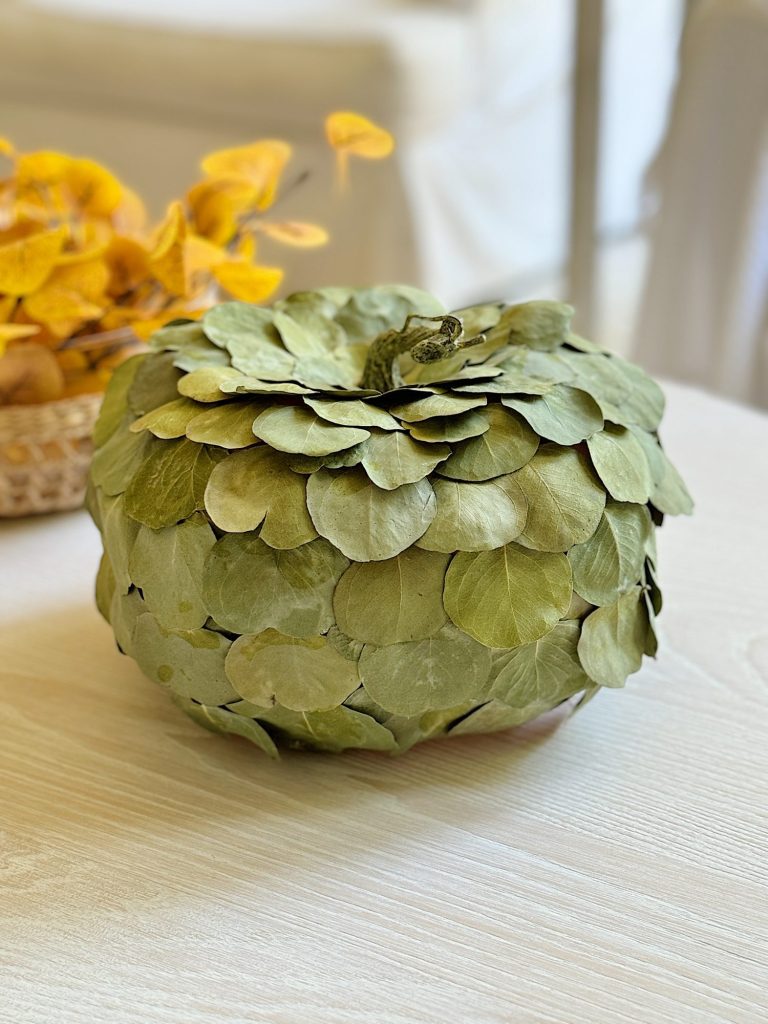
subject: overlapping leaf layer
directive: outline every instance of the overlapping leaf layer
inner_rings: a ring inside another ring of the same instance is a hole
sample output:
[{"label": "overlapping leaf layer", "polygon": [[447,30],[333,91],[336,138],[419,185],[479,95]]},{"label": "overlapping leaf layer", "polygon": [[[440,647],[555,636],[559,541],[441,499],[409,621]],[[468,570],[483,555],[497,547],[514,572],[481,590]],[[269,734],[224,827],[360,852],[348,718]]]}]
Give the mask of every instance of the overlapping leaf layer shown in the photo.
[{"label": "overlapping leaf layer", "polygon": [[116,371],[96,427],[89,505],[105,541],[96,598],[121,647],[201,725],[246,737],[273,757],[282,744],[334,751],[352,748],[400,751],[431,737],[497,730],[521,723],[576,695],[621,685],[656,648],[654,622],[662,601],[655,576],[654,530],[665,515],[690,512],[691,498],[657,440],[664,396],[643,371],[570,332],[570,308],[557,303],[488,304],[446,314],[434,298],[410,287],[332,288],[293,295],[269,308],[230,302],[211,309],[200,322],[176,322],[155,334],[148,353],[134,357]]}]

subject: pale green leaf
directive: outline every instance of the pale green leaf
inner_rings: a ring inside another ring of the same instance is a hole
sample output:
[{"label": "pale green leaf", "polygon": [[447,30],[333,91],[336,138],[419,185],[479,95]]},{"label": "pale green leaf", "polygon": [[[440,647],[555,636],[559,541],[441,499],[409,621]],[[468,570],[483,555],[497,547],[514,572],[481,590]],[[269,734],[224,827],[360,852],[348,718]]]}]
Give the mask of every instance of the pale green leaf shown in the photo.
[{"label": "pale green leaf", "polygon": [[116,495],[125,491],[133,477],[140,469],[146,460],[156,454],[162,447],[161,443],[147,433],[137,435],[122,427],[114,433],[95,453],[91,462],[90,475],[93,483],[107,495]]},{"label": "pale green leaf", "polygon": [[473,711],[464,717],[447,732],[449,736],[471,735],[496,732],[519,726],[540,715],[550,709],[551,705],[544,703],[534,703],[524,708],[511,708],[499,701],[493,700]]},{"label": "pale green leaf", "polygon": [[362,465],[369,477],[378,487],[389,490],[417,482],[430,474],[437,464],[446,459],[450,454],[450,448],[443,444],[424,444],[415,440],[408,434],[400,432],[373,432],[363,454]]},{"label": "pale green leaf", "polygon": [[601,686],[622,687],[628,675],[637,671],[641,666],[648,626],[648,615],[641,589],[638,585],[619,597],[614,603],[598,608],[584,619],[578,647],[579,658],[588,676]]},{"label": "pale green leaf", "polygon": [[600,408],[592,397],[585,392],[564,384],[558,384],[542,396],[511,397],[506,396],[501,399],[503,405],[518,412],[540,436],[563,445],[575,445],[603,428],[604,422]]},{"label": "pale green leaf", "polygon": [[308,409],[298,406],[281,406],[269,409],[260,415],[253,425],[254,434],[275,449],[286,452],[301,454],[312,457],[325,456],[351,447],[369,438],[370,434],[366,429],[332,425]]},{"label": "pale green leaf", "polygon": [[395,714],[409,716],[450,707],[482,695],[490,670],[490,652],[464,633],[448,624],[435,635],[425,639],[381,647],[365,646],[358,666],[364,687],[373,700],[383,708]]},{"label": "pale green leaf", "polygon": [[409,426],[409,433],[417,440],[432,443],[448,442],[453,443],[481,435],[490,429],[490,422],[487,416],[474,412],[469,412],[458,415],[434,418],[414,423]]},{"label": "pale green leaf", "polygon": [[365,428],[376,427],[385,430],[399,430],[400,426],[396,419],[387,411],[362,400],[353,399],[343,400],[337,400],[327,397],[322,398],[305,398],[304,402],[319,416],[328,422],[344,426]]},{"label": "pale green leaf", "polygon": [[305,637],[325,632],[334,622],[332,599],[337,581],[348,565],[347,559],[323,539],[319,539],[290,550],[278,550],[270,547],[254,534],[229,534],[218,540],[206,559],[203,587],[204,600],[210,616],[224,629],[239,634],[258,633],[271,627],[292,636]]},{"label": "pale green leaf", "polygon": [[277,747],[267,731],[257,722],[247,717],[242,716],[227,708],[211,706],[198,703],[189,699],[174,695],[174,702],[190,717],[198,724],[212,732],[237,735],[248,740],[273,759],[279,759]]},{"label": "pale green leaf", "polygon": [[376,562],[353,563],[341,577],[335,591],[333,605],[338,626],[350,638],[372,644],[385,645],[423,639],[436,633],[447,621],[442,601],[443,586],[448,559],[445,555],[409,548],[393,558]]},{"label": "pale green leaf", "polygon": [[190,516],[196,511],[204,509],[204,493],[211,471],[222,454],[185,439],[160,442],[151,449],[125,491],[125,510],[128,515],[147,526],[157,529],[171,525]]},{"label": "pale green leaf", "polygon": [[182,397],[167,403],[152,410],[133,422],[130,427],[131,432],[136,433],[147,430],[156,437],[163,439],[170,439],[184,436],[189,422],[200,413],[200,405],[195,401]]},{"label": "pale green leaf", "polygon": [[128,394],[142,361],[149,357],[145,354],[134,356],[117,366],[113,373],[101,404],[98,417],[93,430],[93,442],[97,449],[104,445],[120,425],[128,409]]},{"label": "pale green leaf", "polygon": [[448,417],[455,416],[486,405],[488,400],[483,396],[476,397],[451,394],[425,394],[425,397],[397,405],[392,406],[390,410],[393,416],[410,424],[437,417]]},{"label": "pale green leaf", "polygon": [[643,450],[635,435],[626,428],[609,424],[604,430],[594,435],[587,440],[590,455],[596,471],[609,493],[615,500],[644,504],[649,500],[653,487],[649,466]]},{"label": "pale green leaf", "polygon": [[233,685],[242,698],[262,708],[270,708],[276,703],[293,711],[310,712],[327,710],[338,706],[359,684],[357,665],[334,650],[322,636],[306,636],[302,638],[283,634],[274,629],[268,629],[255,635],[243,635],[233,643],[226,662],[226,671]]},{"label": "pale green leaf", "polygon": [[205,491],[204,500],[206,510],[216,526],[230,533],[244,533],[254,530],[262,524],[261,539],[274,548],[293,548],[313,540],[317,535],[306,507],[306,487],[304,478],[290,470],[283,455],[262,445],[230,454],[214,468]]},{"label": "pale green leaf", "polygon": [[163,627],[150,612],[138,616],[133,633],[133,656],[146,675],[178,696],[192,699],[208,705],[219,705],[238,698],[226,676],[223,665],[231,642],[219,634],[208,629],[174,630]]},{"label": "pale green leaf", "polygon": [[178,383],[178,392],[183,396],[193,399],[197,402],[208,403],[220,402],[226,399],[228,394],[223,391],[224,385],[229,384],[233,387],[249,379],[236,369],[228,366],[205,366],[184,375]]},{"label": "pale green leaf", "polygon": [[361,469],[334,471],[323,469],[312,475],[307,482],[307,505],[316,529],[351,559],[361,562],[391,558],[403,551],[423,535],[436,513],[435,497],[431,485],[425,479],[390,491],[383,490],[372,483]]},{"label": "pale green leaf", "polygon": [[651,503],[662,513],[671,515],[690,514],[693,510],[693,501],[681,477],[654,436],[639,427],[633,427],[631,432],[642,448],[646,458],[652,482]]},{"label": "pale green leaf", "polygon": [[260,709],[244,701],[232,706],[240,714],[253,712],[288,741],[288,745],[330,752],[337,752],[355,748],[385,751],[395,750],[395,742],[391,733],[371,717],[344,706],[335,707],[326,711],[308,712],[298,712],[282,707]]},{"label": "pale green leaf", "polygon": [[503,476],[490,481],[473,483],[436,479],[432,483],[437,503],[437,515],[425,533],[416,543],[421,548],[443,552],[486,550],[502,546],[517,538],[524,528],[528,510],[526,499],[514,476]]},{"label": "pale green leaf", "polygon": [[142,359],[127,390],[127,403],[130,410],[137,416],[142,415],[157,407],[178,397],[177,386],[182,374],[173,364],[174,353],[151,354]]},{"label": "pale green leaf", "polygon": [[488,647],[511,648],[535,641],[552,629],[569,607],[572,592],[571,571],[566,555],[527,550],[512,542],[503,547],[478,553],[460,552],[451,560],[446,577],[444,597],[445,608],[452,621],[460,628]]},{"label": "pale green leaf", "polygon": [[195,629],[203,626],[208,616],[202,597],[202,581],[205,559],[217,540],[203,513],[197,513],[179,524],[156,530],[141,526],[130,554],[128,566],[131,580],[141,589],[148,609],[163,626],[174,629]]},{"label": "pale green leaf", "polygon": [[584,542],[595,532],[605,505],[605,492],[595,478],[584,455],[579,450],[548,444],[541,448],[530,462],[514,476],[528,501],[528,516],[521,542],[540,551],[565,551],[575,544]]},{"label": "pale green leaf", "polygon": [[438,472],[441,476],[466,481],[482,481],[514,472],[524,466],[531,460],[539,444],[539,438],[523,420],[500,405],[494,404],[482,413],[489,421],[489,429],[481,435],[458,444],[449,459],[440,465]]},{"label": "pale green leaf", "polygon": [[189,439],[198,443],[209,444],[230,450],[239,449],[257,444],[258,440],[253,433],[253,421],[269,406],[265,403],[253,401],[234,402],[212,407],[200,412],[187,423],[186,435]]},{"label": "pale green leaf", "polygon": [[493,680],[490,692],[492,697],[511,707],[523,709],[533,704],[550,706],[558,703],[590,686],[590,680],[584,672],[578,658],[577,648],[580,632],[580,622],[566,620],[556,624],[552,630],[534,642],[520,647],[504,655],[494,663]]},{"label": "pale green leaf", "polygon": [[637,583],[642,575],[646,547],[653,528],[648,510],[644,505],[608,502],[596,531],[590,539],[571,548],[568,557],[572,567],[574,589],[591,604],[602,605],[613,603],[620,593]]}]

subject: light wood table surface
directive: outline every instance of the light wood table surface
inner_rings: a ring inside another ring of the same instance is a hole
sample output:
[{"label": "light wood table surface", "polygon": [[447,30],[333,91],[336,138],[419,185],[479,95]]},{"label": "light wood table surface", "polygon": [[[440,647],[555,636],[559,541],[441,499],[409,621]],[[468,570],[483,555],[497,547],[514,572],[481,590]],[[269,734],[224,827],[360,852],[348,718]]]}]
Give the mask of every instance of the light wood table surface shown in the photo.
[{"label": "light wood table surface", "polygon": [[82,513],[0,526],[0,1021],[4,1024],[713,1024],[764,1024],[768,1019],[767,781],[768,770],[768,418],[682,388],[671,388],[665,442],[699,502],[695,518],[669,521],[660,534],[661,573],[665,592],[661,652],[620,692],[604,692],[582,713],[562,723],[557,716],[516,732],[426,744],[404,756],[290,754],[274,765],[244,742],[210,735],[189,721],[115,647],[90,598],[99,545],[95,530]]}]

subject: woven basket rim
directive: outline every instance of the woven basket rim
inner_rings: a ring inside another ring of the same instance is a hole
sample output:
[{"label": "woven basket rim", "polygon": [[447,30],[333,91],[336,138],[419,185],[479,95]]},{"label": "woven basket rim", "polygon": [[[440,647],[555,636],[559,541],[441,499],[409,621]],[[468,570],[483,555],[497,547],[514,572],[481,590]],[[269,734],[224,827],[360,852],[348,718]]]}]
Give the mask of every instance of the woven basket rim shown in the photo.
[{"label": "woven basket rim", "polygon": [[16,415],[20,415],[26,412],[33,413],[42,409],[52,409],[68,405],[90,405],[103,400],[105,391],[91,392],[54,399],[45,402],[31,403],[18,403],[0,404],[0,415],[11,412]]}]

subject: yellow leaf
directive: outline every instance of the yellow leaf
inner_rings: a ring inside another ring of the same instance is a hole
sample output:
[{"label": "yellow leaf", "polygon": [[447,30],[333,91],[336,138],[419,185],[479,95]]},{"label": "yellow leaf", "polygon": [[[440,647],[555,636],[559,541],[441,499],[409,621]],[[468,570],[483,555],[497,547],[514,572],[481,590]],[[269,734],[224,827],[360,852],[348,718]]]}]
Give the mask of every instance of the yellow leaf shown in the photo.
[{"label": "yellow leaf", "polygon": [[185,249],[184,254],[187,273],[190,278],[201,271],[209,271],[216,266],[230,258],[225,249],[198,235],[188,234],[185,243]]},{"label": "yellow leaf", "polygon": [[253,266],[243,261],[230,261],[213,268],[213,276],[222,287],[237,299],[256,303],[265,301],[277,290],[283,278],[283,270],[273,267]]},{"label": "yellow leaf", "polygon": [[109,217],[121,201],[124,188],[116,176],[94,160],[74,157],[55,151],[38,151],[19,155],[16,165],[17,187],[20,200],[39,206],[51,205],[57,210],[62,211],[74,208],[80,215],[100,218]]},{"label": "yellow leaf", "polygon": [[[202,181],[193,186],[187,194],[191,223],[196,233],[218,245],[227,245],[237,231],[237,208],[231,193],[221,182]],[[252,192],[251,186],[239,186],[250,196]]]},{"label": "yellow leaf", "polygon": [[0,137],[0,155],[9,157],[13,157],[15,153],[15,148],[12,142],[8,139],[4,137]]},{"label": "yellow leaf", "polygon": [[390,155],[394,148],[394,138],[390,133],[362,115],[347,111],[338,111],[331,114],[326,118],[325,126],[327,140],[337,154],[337,164],[340,183],[346,183],[348,171],[348,156],[353,155],[369,159],[381,159]]},{"label": "yellow leaf", "polygon": [[149,255],[142,244],[130,238],[119,235],[114,235],[104,255],[105,264],[108,274],[107,293],[113,297],[122,296],[136,288],[149,275]]},{"label": "yellow leaf", "polygon": [[149,257],[150,267],[153,275],[171,294],[184,295],[187,289],[184,255],[184,245],[187,228],[181,203],[175,200],[170,204],[166,218],[160,227],[155,246]]},{"label": "yellow leaf", "polygon": [[21,297],[37,290],[47,278],[52,270],[60,253],[66,237],[66,230],[62,228],[33,235],[0,246],[0,292]]},{"label": "yellow leaf", "polygon": [[68,338],[90,321],[98,319],[103,311],[103,307],[90,302],[77,292],[63,288],[50,288],[46,288],[24,299],[23,306],[25,314],[31,319],[44,325],[52,335],[60,339]]},{"label": "yellow leaf", "polygon": [[17,340],[37,334],[40,328],[35,325],[25,324],[14,324],[0,323],[0,357],[5,352],[8,342]]},{"label": "yellow leaf", "polygon": [[122,198],[118,206],[113,213],[112,221],[117,231],[125,235],[138,234],[144,230],[147,219],[146,207],[138,194],[131,189],[123,186]]},{"label": "yellow leaf", "polygon": [[263,223],[256,225],[256,229],[274,240],[299,248],[310,248],[322,246],[328,242],[329,236],[327,231],[319,225],[294,221],[285,221],[274,223]]},{"label": "yellow leaf", "polygon": [[100,304],[104,303],[110,278],[110,272],[101,255],[92,256],[77,263],[60,264],[56,266],[40,291],[46,291],[50,289],[62,289],[74,291],[93,303]]},{"label": "yellow leaf", "polygon": [[249,145],[216,151],[204,157],[201,163],[202,170],[210,178],[246,183],[254,189],[252,204],[253,208],[262,211],[268,208],[274,201],[281,175],[292,153],[291,147],[286,143],[279,140],[261,140]]},{"label": "yellow leaf", "polygon": [[53,352],[41,345],[31,342],[8,349],[0,361],[0,404],[29,404],[49,401],[59,398],[63,391],[64,377]]},{"label": "yellow leaf", "polygon": [[64,169],[60,187],[67,203],[76,207],[83,215],[97,217],[107,217],[113,213],[120,203],[123,193],[123,186],[113,174],[97,162],[86,158],[71,158]]}]

